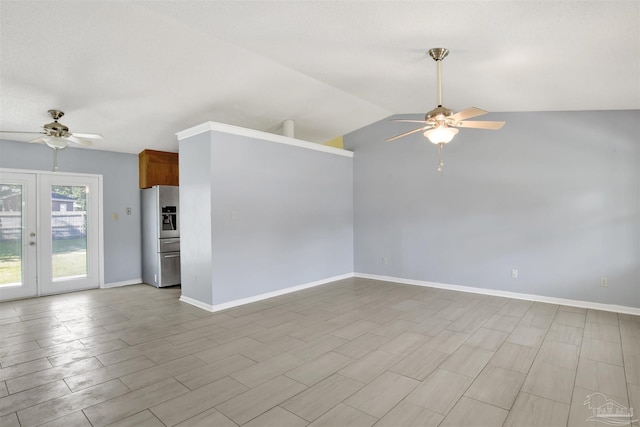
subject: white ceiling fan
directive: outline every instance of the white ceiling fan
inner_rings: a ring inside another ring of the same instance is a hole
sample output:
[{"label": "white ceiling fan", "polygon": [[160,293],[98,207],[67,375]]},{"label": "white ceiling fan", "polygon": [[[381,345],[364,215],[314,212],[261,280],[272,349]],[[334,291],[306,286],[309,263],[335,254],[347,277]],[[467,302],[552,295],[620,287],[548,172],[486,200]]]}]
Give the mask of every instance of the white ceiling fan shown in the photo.
[{"label": "white ceiling fan", "polygon": [[43,125],[41,131],[0,131],[0,133],[25,134],[42,134],[42,135],[28,142],[32,143],[43,143],[54,150],[54,160],[53,171],[57,170],[57,151],[64,148],[70,143],[77,144],[83,146],[88,146],[92,145],[92,140],[102,140],[103,138],[100,134],[82,133],[71,133],[68,127],[58,121],[64,115],[63,111],[53,109],[48,111],[49,115],[53,118],[53,122]]},{"label": "white ceiling fan", "polygon": [[415,123],[422,123],[421,127],[386,139],[387,143],[412,134],[423,131],[425,136],[433,143],[438,145],[439,153],[439,157],[438,172],[442,171],[444,164],[442,156],[443,148],[445,144],[449,143],[458,132],[458,128],[471,128],[496,130],[501,128],[506,123],[503,121],[465,121],[468,119],[489,113],[487,111],[473,107],[468,108],[457,113],[443,106],[442,97],[441,61],[448,55],[449,51],[445,48],[432,48],[427,53],[436,61],[437,67],[437,76],[438,104],[436,108],[426,113],[424,120],[395,119],[391,121]]}]

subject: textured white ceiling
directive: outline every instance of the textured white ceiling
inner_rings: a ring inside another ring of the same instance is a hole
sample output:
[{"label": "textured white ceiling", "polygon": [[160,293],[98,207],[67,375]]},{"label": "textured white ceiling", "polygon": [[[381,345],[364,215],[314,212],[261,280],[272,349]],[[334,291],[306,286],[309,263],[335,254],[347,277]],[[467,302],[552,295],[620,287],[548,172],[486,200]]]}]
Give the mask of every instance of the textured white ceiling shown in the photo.
[{"label": "textured white ceiling", "polygon": [[[431,47],[447,47],[452,52],[443,64],[444,104],[455,111],[474,105],[491,111],[539,111],[640,109],[640,1],[256,1],[0,1],[0,130],[36,130],[50,120],[45,111],[54,107],[66,111],[62,121],[74,131],[102,133],[105,139],[94,146],[98,149],[134,153],[149,148],[177,152],[176,132],[208,120],[279,133],[283,119],[294,119],[298,138],[321,143],[393,114],[426,112],[436,105],[435,63],[424,54]],[[31,136],[5,135],[5,139],[28,140]]]}]

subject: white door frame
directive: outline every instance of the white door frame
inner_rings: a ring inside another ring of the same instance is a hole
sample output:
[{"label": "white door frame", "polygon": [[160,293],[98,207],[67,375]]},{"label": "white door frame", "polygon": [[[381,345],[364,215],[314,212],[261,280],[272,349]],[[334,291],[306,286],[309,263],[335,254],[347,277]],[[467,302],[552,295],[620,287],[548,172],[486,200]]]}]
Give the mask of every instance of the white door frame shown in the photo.
[{"label": "white door frame", "polygon": [[[103,176],[99,174],[56,172],[38,170],[20,169],[0,168],[0,176],[4,173],[31,174],[35,176],[36,180],[36,204],[37,208],[36,217],[36,240],[40,239],[42,231],[41,218],[42,199],[40,182],[41,183],[43,176],[61,176],[76,177],[80,178],[85,177],[90,177],[97,178],[98,182],[97,208],[98,226],[97,244],[98,256],[98,283],[96,288],[104,288],[104,235]],[[39,278],[36,290],[36,296],[45,295],[49,293],[43,293],[41,284],[42,280]],[[37,268],[38,274],[40,274],[40,260],[37,260]],[[38,256],[40,256],[40,250],[38,247]],[[63,288],[60,293],[66,292]]]}]

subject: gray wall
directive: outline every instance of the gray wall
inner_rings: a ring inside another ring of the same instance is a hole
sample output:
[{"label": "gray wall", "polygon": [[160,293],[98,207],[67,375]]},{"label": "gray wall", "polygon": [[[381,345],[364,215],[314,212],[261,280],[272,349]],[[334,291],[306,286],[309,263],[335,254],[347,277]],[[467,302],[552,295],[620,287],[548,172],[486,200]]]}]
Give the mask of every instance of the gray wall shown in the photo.
[{"label": "gray wall", "polygon": [[[141,274],[140,199],[138,185],[138,162],[137,155],[78,148],[67,148],[59,152],[58,160],[59,172],[103,174],[104,250],[104,264],[105,270],[104,279],[106,284],[136,280],[140,280]],[[6,168],[48,171],[52,168],[53,151],[46,146],[12,141],[0,140],[0,167]],[[126,215],[126,207],[132,207],[132,215]],[[113,212],[118,214],[118,221],[113,220]]]},{"label": "gray wall", "polygon": [[211,211],[212,187],[211,170],[212,164],[210,135],[207,133],[194,136],[187,141],[180,141],[179,169],[180,173],[180,214],[181,252],[181,292],[183,296],[191,298],[209,305],[213,305],[212,274],[212,222]]},{"label": "gray wall", "polygon": [[[212,264],[212,304],[219,304],[353,272],[353,213],[352,158],[246,137],[210,131],[210,153],[201,140],[195,137],[180,141],[181,181],[181,202],[186,188],[194,188],[205,198],[210,187],[210,203],[211,233],[207,234],[208,224],[188,230],[185,223],[198,225],[208,220],[203,211],[209,209],[207,200],[202,200],[201,214],[182,208],[182,242],[184,247],[205,234],[211,237],[211,256],[205,242],[198,242],[202,252],[192,254]],[[181,162],[209,158],[210,165],[188,163],[190,172],[186,172]],[[193,288],[183,274],[183,295]]]},{"label": "gray wall", "polygon": [[[355,272],[613,304],[640,307],[640,270],[639,263],[640,219],[639,176],[640,111],[591,111],[582,112],[503,113],[484,116],[479,120],[504,120],[508,123],[499,131],[463,129],[445,149],[445,170],[440,174],[436,172],[437,149],[418,133],[393,143],[385,143],[383,139],[414,128],[410,125],[383,120],[345,136],[345,148],[354,151],[354,200]],[[609,288],[600,287],[600,279],[608,276]],[[519,278],[511,278],[511,268],[519,269]]]}]

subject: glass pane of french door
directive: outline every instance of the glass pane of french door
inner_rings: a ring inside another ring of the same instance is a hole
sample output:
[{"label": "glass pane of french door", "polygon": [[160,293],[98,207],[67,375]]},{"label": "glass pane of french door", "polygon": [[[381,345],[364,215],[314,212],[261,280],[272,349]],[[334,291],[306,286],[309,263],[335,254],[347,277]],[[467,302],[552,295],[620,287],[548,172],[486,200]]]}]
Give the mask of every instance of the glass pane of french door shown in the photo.
[{"label": "glass pane of french door", "polygon": [[88,186],[76,185],[51,185],[51,209],[50,213],[52,248],[52,281],[86,277],[87,273],[87,198]]},{"label": "glass pane of french door", "polygon": [[0,183],[0,286],[6,287],[22,283],[22,269],[23,219],[23,185],[19,184]]},{"label": "glass pane of french door", "polygon": [[96,176],[83,176],[53,174],[41,176],[40,187],[40,202],[41,236],[39,246],[40,254],[40,294],[50,294],[99,287],[99,182]]},{"label": "glass pane of french door", "polygon": [[27,173],[16,173],[0,171],[0,300],[6,300],[29,297],[37,294],[36,274],[37,270],[36,261],[36,175]]}]

